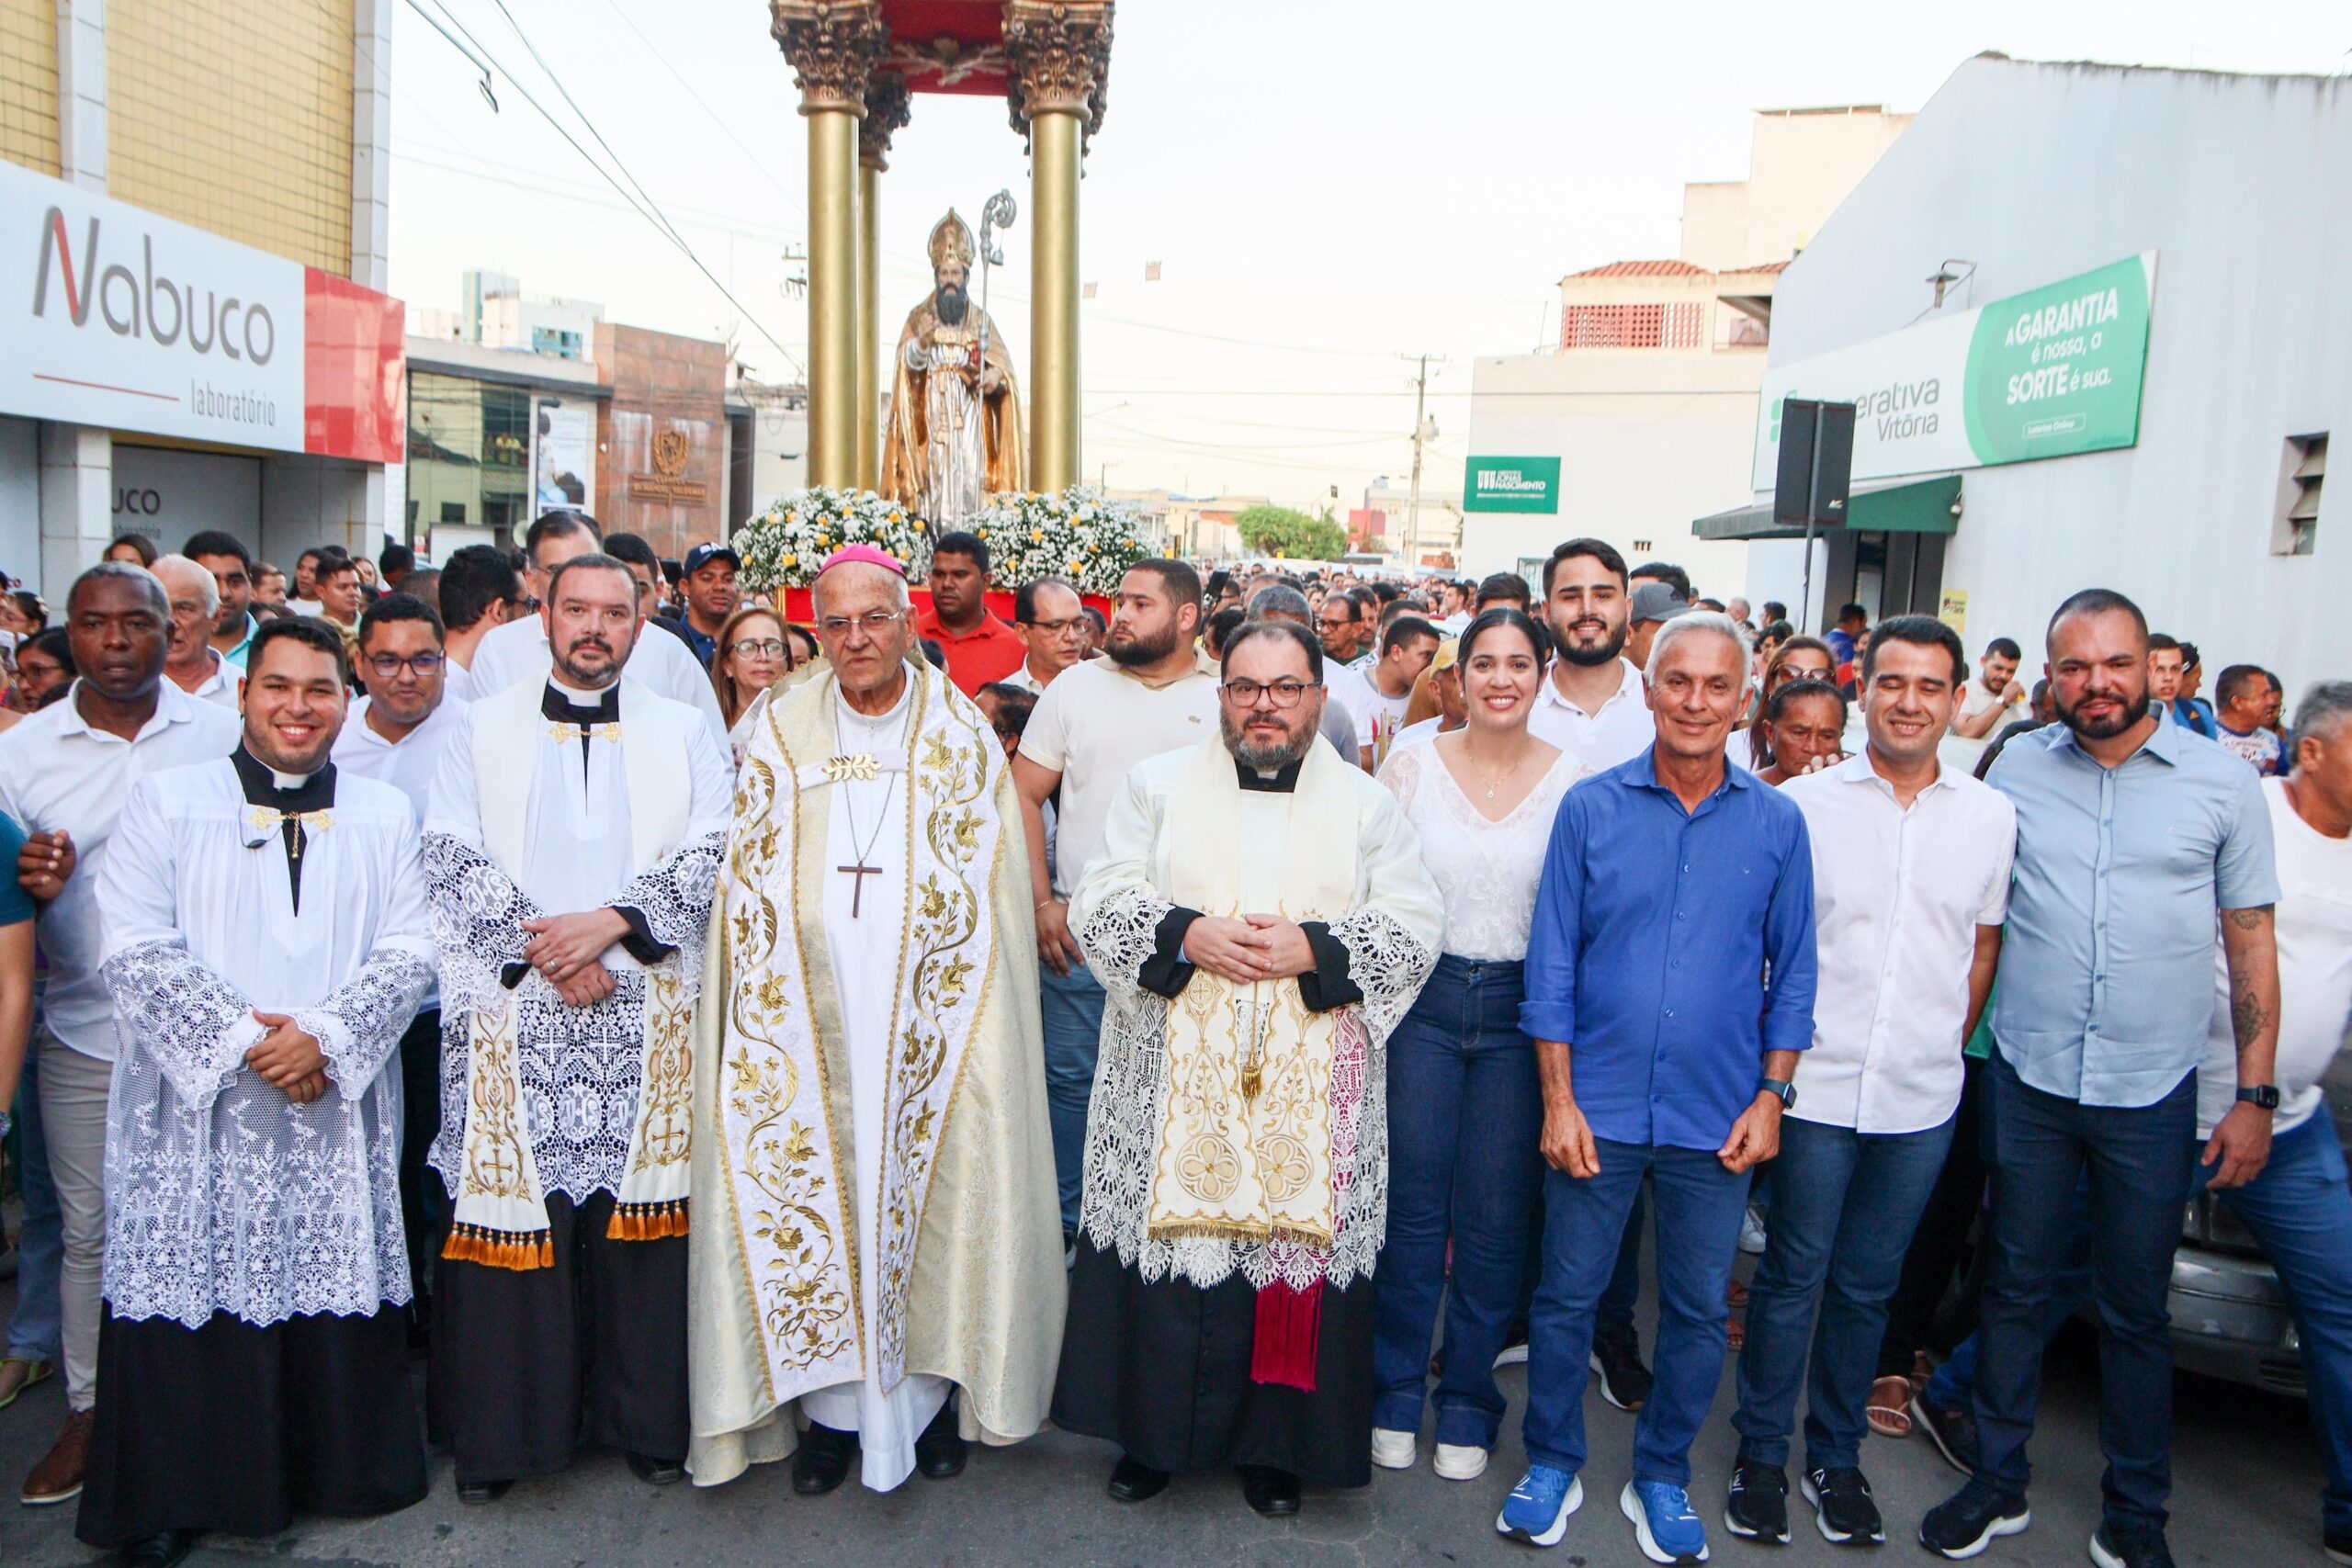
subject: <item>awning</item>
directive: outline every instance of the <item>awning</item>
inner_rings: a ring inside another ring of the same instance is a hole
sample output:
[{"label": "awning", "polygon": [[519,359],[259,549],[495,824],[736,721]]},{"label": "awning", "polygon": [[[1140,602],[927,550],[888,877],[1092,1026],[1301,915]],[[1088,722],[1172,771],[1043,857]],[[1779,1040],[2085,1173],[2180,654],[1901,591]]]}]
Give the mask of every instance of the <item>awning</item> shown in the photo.
[{"label": "awning", "polygon": [[[1894,532],[1951,534],[1955,531],[1961,508],[1962,477],[1949,475],[1854,489],[1849,495],[1846,532]],[[1803,539],[1804,525],[1776,520],[1770,503],[1709,514],[1694,521],[1692,533],[1702,540]]]}]

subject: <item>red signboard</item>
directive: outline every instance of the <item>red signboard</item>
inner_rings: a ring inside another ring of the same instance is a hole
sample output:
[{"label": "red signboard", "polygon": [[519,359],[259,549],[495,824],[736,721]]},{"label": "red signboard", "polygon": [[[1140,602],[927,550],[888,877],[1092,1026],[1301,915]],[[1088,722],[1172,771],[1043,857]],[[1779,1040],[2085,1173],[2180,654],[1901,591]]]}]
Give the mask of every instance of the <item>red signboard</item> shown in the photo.
[{"label": "red signboard", "polygon": [[405,450],[404,307],[401,301],[316,268],[305,268],[304,450],[311,454],[380,463],[402,462]]}]

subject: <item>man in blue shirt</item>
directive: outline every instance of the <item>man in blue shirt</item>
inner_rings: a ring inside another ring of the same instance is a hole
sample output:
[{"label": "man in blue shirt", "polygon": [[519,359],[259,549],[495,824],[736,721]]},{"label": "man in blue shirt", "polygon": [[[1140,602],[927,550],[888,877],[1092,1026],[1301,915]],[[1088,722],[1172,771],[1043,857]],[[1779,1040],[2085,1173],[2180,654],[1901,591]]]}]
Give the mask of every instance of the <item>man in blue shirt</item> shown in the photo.
[{"label": "man in blue shirt", "polygon": [[2268,1156],[2279,999],[2272,908],[2278,896],[2270,819],[2253,772],[2152,707],[2150,639],[2143,613],[2123,595],[2093,588],[2063,603],[2046,632],[2052,699],[2061,723],[2013,739],[1986,776],[2017,807],[2018,847],[1985,1080],[1993,1269],[1984,1292],[1974,1403],[1981,1462],[1966,1487],[1923,1519],[1922,1542],[1946,1557],[1966,1557],[2028,1526],[2026,1444],[2036,1415],[2048,1297],[2070,1251],[2072,1193],[2087,1167],[2099,1314],[2104,1508],[2089,1553],[2100,1568],[2172,1568],[2165,1540],[2172,1378],[2166,1293],[2183,1211],[2197,1163],[2197,1078],[2212,1008],[2212,939],[2218,911],[2237,1056],[2237,1101],[2203,1152],[2213,1188],[2239,1187],[2259,1173]]},{"label": "man in blue shirt", "polygon": [[1583,1396],[1598,1306],[1644,1174],[1652,1177],[1658,1240],[1660,1318],[1653,1391],[1638,1416],[1632,1481],[1619,1499],[1645,1553],[1657,1562],[1696,1562],[1705,1554],[1705,1529],[1688,1504],[1689,1448],[1719,1387],[1726,1340],[1724,1303],[1753,1167],[1774,1155],[1797,1054],[1811,1045],[1815,974],[1812,862],[1804,818],[1794,804],[1743,769],[1725,767],[1724,744],[1747,693],[1747,645],[1736,624],[1719,613],[1691,613],[1667,623],[1653,647],[1646,678],[1657,737],[1651,750],[1573,788],[1558,812],[1537,898],[1521,1025],[1536,1042],[1545,1099],[1543,1151],[1548,1162],[1544,1274],[1531,1318],[1529,1403],[1522,1433],[1532,1466],[1498,1518],[1498,1530],[1540,1546],[1556,1545],[1582,1495]]}]

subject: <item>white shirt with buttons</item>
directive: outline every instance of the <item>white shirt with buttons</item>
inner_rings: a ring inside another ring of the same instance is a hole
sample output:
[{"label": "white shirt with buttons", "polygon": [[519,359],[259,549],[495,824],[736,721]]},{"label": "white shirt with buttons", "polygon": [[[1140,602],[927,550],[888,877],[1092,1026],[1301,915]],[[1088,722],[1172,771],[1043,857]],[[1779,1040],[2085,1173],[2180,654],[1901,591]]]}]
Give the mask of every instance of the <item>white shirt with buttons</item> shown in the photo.
[{"label": "white shirt with buttons", "polygon": [[1644,678],[1637,666],[1620,657],[1620,687],[1590,715],[1562,695],[1548,669],[1539,686],[1529,718],[1529,733],[1578,759],[1588,774],[1606,771],[1648,750],[1657,739],[1656,722],[1647,703]]}]

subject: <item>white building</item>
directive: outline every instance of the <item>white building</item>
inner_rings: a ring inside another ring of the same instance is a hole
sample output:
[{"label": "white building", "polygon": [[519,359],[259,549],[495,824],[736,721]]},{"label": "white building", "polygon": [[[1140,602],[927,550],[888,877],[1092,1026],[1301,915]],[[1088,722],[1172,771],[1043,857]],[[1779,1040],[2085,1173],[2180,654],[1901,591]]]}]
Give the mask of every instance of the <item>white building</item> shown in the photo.
[{"label": "white building", "polygon": [[571,359],[585,359],[593,351],[595,326],[604,320],[604,306],[594,301],[526,293],[516,276],[481,269],[469,269],[461,274],[462,308],[458,316],[467,340],[492,348],[513,349]]},{"label": "white building", "polygon": [[[1690,507],[1706,510],[1747,472],[1780,271],[1909,122],[1875,105],[1763,111],[1756,117],[1747,179],[1686,185],[1679,258],[1616,261],[1561,278],[1561,328],[1553,352],[1476,360],[1459,560],[1467,576],[1516,569],[1532,578],[1557,542],[1579,535],[1605,539],[1634,563],[1658,558],[1684,566],[1701,592],[1728,597],[1747,575],[1745,543],[1692,539]],[[1432,507],[1423,494],[1425,529]]]},{"label": "white building", "polygon": [[[2107,585],[2136,599],[2156,627],[2199,643],[2209,677],[2234,661],[2273,668],[2293,695],[2309,681],[2352,672],[2341,626],[2352,586],[2351,525],[2323,495],[2328,434],[2352,426],[2352,310],[2343,303],[2342,262],[2352,243],[2352,80],[2035,63],[1984,54],[1961,66],[1781,277],[1765,394],[1862,399],[1849,525],[1815,547],[1812,622],[1849,597],[1877,615],[1942,608],[1974,650],[1996,635],[2016,637],[2035,670],[2049,614],[2073,590]],[[1751,545],[1746,596],[1797,602],[1804,547],[1778,541]],[[1759,420],[1756,468],[1729,496],[1767,503],[1747,536],[1769,534],[1771,421]],[[1866,529],[1876,509],[1909,534]],[[1702,520],[1702,530],[1738,531],[1729,516]],[[1932,276],[1951,278],[1936,308]]]}]

